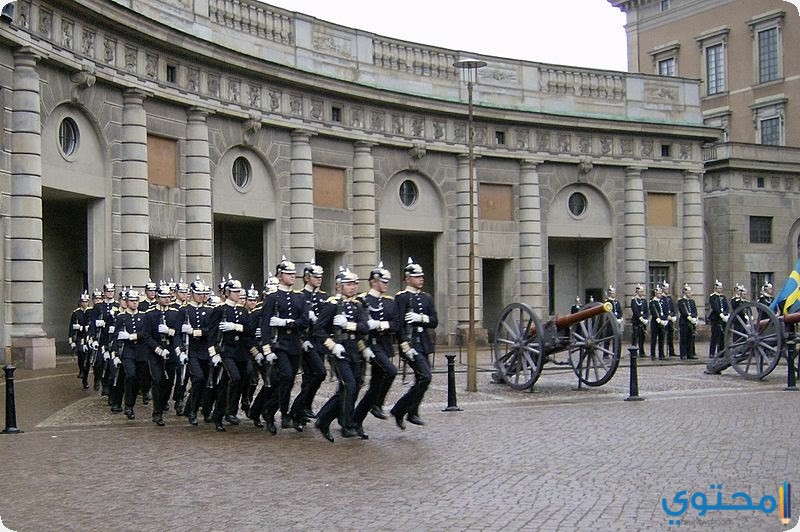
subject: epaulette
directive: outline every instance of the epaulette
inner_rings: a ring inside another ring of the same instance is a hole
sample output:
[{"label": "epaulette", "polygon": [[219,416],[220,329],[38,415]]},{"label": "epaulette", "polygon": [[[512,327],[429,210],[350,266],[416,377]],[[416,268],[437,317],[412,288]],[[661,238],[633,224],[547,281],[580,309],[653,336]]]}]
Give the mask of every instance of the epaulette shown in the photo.
[{"label": "epaulette", "polygon": [[80,309],[82,308],[78,307],[72,311],[73,313],[79,310],[82,310]]},{"label": "epaulette", "polygon": [[330,296],[326,301],[326,302],[331,303],[337,303],[338,301],[338,295],[334,295],[336,296]]},{"label": "epaulette", "polygon": [[394,297],[384,294],[382,294],[381,298],[383,299],[394,300]]},{"label": "epaulette", "polygon": [[327,295],[327,292],[320,290],[318,290],[317,293],[324,296]]},{"label": "epaulette", "polygon": [[358,294],[354,297],[361,299],[365,298],[368,294],[368,292],[363,292]]},{"label": "epaulette", "polygon": [[294,289],[293,288],[292,293],[297,294],[302,294],[302,290],[298,290]]}]

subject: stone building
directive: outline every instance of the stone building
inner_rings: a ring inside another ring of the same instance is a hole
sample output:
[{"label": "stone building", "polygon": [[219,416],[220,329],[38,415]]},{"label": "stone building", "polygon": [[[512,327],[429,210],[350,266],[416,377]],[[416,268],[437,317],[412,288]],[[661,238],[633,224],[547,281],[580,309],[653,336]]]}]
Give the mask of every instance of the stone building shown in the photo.
[{"label": "stone building", "polygon": [[718,137],[718,128],[703,126],[697,80],[557,66],[474,54],[487,62],[474,89],[476,197],[471,198],[467,132],[467,90],[454,63],[464,57],[451,50],[410,43],[334,24],[248,0],[18,0],[0,23],[0,98],[3,104],[0,161],[0,220],[6,240],[0,264],[5,285],[0,328],[7,355],[33,366],[50,365],[66,334],[68,316],[82,290],[101,286],[108,277],[119,285],[142,286],[147,280],[204,278],[209,284],[230,272],[245,283],[260,286],[283,254],[301,264],[313,258],[326,268],[328,288],[336,267],[347,264],[363,277],[381,258],[398,279],[409,255],[426,269],[426,290],[434,294],[441,315],[437,341],[455,342],[468,321],[469,201],[477,204],[477,325],[491,333],[498,314],[509,301],[525,301],[542,316],[567,310],[576,296],[600,298],[605,286],[615,284],[621,297],[629,298],[634,285],[654,275],[703,284],[702,146]]},{"label": "stone building", "polygon": [[628,56],[629,71],[700,79],[700,106],[705,124],[721,128],[722,139],[704,150],[704,204],[706,264],[705,287],[720,279],[729,290],[737,283],[747,287],[752,298],[756,298],[763,283],[774,282],[778,291],[800,255],[800,112],[800,16],[796,5],[780,0],[608,0],[627,14]]}]

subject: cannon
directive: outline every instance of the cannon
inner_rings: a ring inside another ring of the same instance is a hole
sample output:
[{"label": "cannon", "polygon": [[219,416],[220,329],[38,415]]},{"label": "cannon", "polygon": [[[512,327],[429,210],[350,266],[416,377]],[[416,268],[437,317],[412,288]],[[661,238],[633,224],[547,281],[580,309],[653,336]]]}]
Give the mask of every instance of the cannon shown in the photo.
[{"label": "cannon", "polygon": [[793,324],[800,322],[800,313],[794,313],[778,316],[767,306],[759,302],[751,301],[743,304],[730,314],[724,333],[724,348],[720,355],[709,359],[706,370],[708,374],[717,374],[731,366],[742,377],[753,380],[762,379],[770,374],[778,364],[787,344],[789,330],[793,329]]},{"label": "cannon", "polygon": [[[556,316],[543,323],[534,311],[525,303],[512,303],[503,310],[496,326],[493,344],[497,381],[504,381],[512,388],[520,390],[531,388],[539,377],[546,363],[571,367],[581,383],[591,386],[601,386],[612,378],[619,364],[622,342],[622,331],[612,312],[611,303],[594,303],[586,305],[577,312],[564,316]],[[564,358],[559,358],[557,354],[565,352]]]}]

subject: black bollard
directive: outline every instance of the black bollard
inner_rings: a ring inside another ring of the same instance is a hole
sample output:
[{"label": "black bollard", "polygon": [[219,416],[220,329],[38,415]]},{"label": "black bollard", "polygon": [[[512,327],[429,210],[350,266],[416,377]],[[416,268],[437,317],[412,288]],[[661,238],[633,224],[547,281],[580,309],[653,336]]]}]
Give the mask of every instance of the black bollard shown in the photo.
[{"label": "black bollard", "polygon": [[797,375],[795,364],[796,346],[798,338],[795,332],[790,332],[788,336],[786,353],[787,363],[787,385],[785,389],[787,391],[797,391],[798,389],[796,385]]},{"label": "black bollard", "polygon": [[450,353],[446,354],[448,374],[448,406],[443,411],[447,412],[450,411],[461,411],[462,409],[458,407],[457,403],[455,379],[455,354]]},{"label": "black bollard", "polygon": [[630,361],[630,374],[629,395],[624,401],[640,401],[645,399],[638,395],[638,380],[637,359],[638,347],[629,347]]},{"label": "black bollard", "polygon": [[6,421],[5,428],[1,433],[8,434],[17,434],[23,432],[17,427],[15,403],[14,390],[14,384],[13,373],[16,368],[12,365],[6,365],[3,369],[5,374],[6,390]]}]

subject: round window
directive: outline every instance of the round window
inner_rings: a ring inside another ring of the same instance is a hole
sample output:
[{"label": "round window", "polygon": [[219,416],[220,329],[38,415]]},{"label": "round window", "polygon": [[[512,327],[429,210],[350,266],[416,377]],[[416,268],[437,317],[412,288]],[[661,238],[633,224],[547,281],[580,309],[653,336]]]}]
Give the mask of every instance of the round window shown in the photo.
[{"label": "round window", "polygon": [[587,206],[587,199],[585,195],[579,192],[577,192],[572,194],[569,198],[568,205],[570,211],[573,215],[577,217],[581,216],[585,213]]},{"label": "round window", "polygon": [[73,156],[77,150],[79,141],[79,133],[78,126],[72,118],[67,117],[62,120],[59,129],[59,146],[63,154],[67,157]]},{"label": "round window", "polygon": [[401,201],[404,206],[409,207],[413,206],[416,202],[418,198],[418,189],[416,185],[412,180],[406,180],[400,184],[399,195]]},{"label": "round window", "polygon": [[232,173],[233,182],[237,188],[242,189],[248,185],[251,177],[251,166],[248,160],[244,157],[240,157],[236,158],[233,164]]}]

